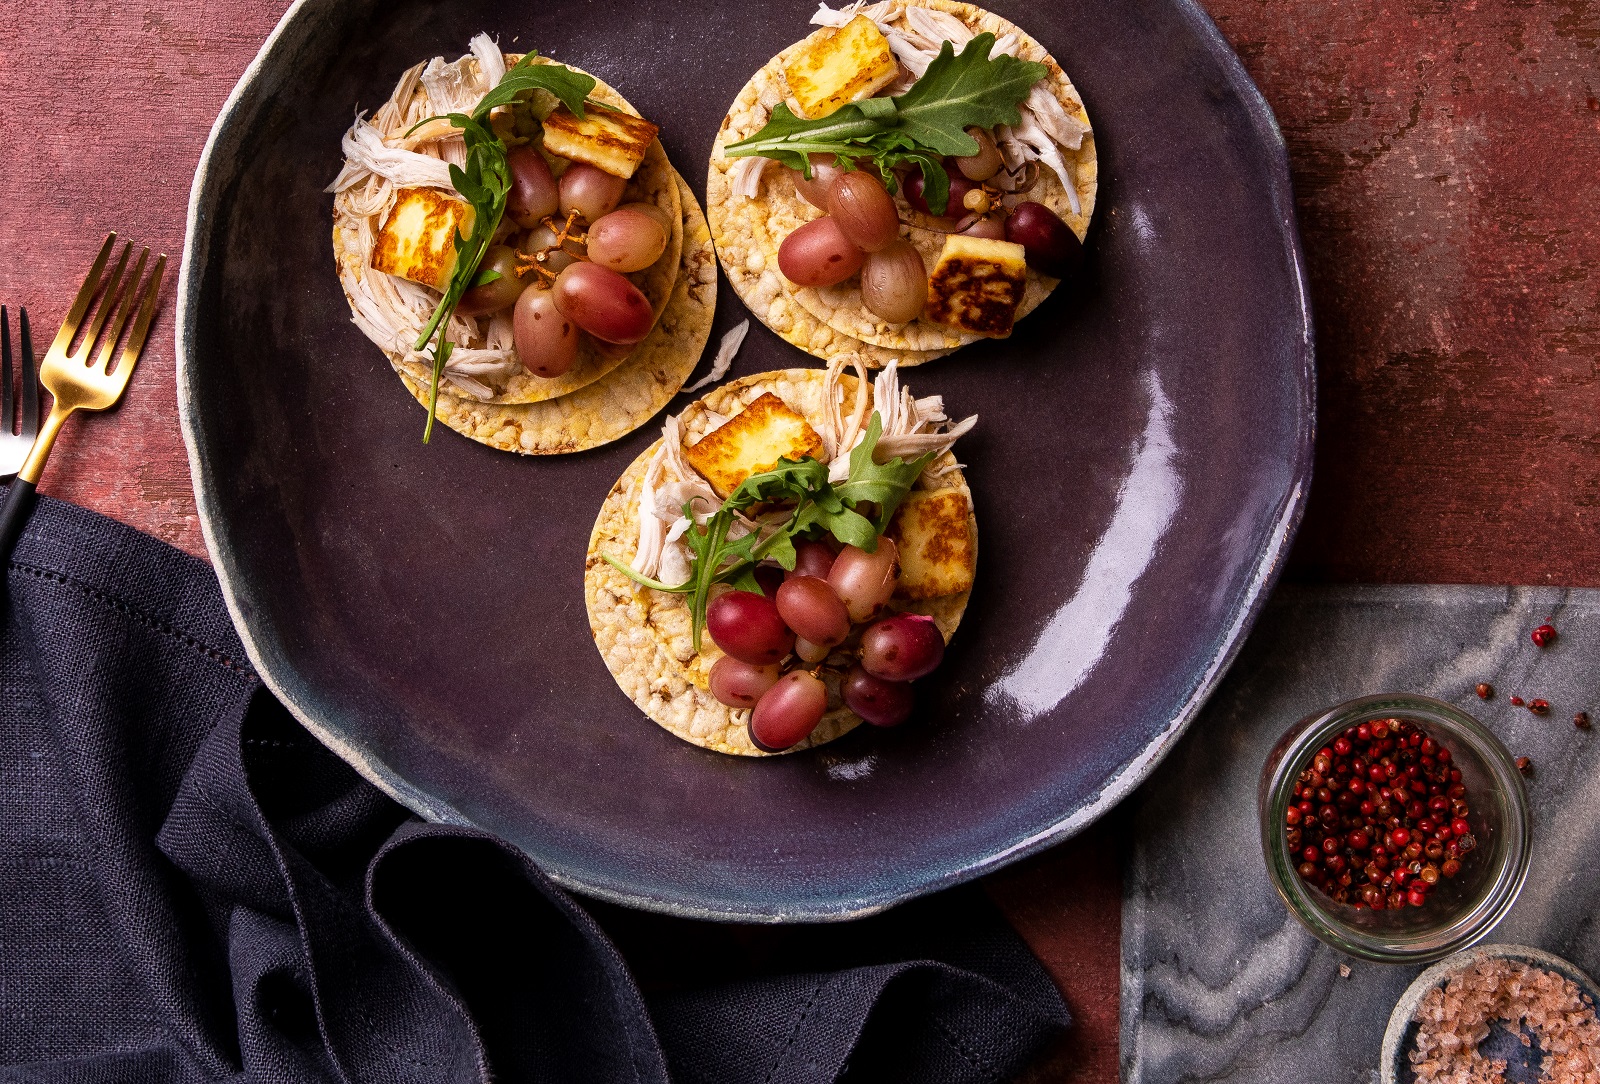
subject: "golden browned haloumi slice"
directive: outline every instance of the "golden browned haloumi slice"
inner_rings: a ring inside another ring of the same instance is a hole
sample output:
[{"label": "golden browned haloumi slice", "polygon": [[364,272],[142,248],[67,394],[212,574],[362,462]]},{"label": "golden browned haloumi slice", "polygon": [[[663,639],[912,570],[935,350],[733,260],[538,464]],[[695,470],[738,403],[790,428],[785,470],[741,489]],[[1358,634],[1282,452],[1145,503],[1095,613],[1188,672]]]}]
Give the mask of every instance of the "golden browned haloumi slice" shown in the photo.
[{"label": "golden browned haloumi slice", "polygon": [[929,277],[928,298],[924,313],[929,320],[948,327],[992,337],[1004,337],[1010,334],[1027,282],[1026,252],[1021,244],[994,239],[951,234],[946,237],[941,254]]},{"label": "golden browned haloumi slice", "polygon": [[551,154],[592,165],[614,176],[631,179],[658,133],[658,127],[648,121],[624,112],[589,103],[581,120],[562,104],[544,120],[544,147]]},{"label": "golden browned haloumi slice", "polygon": [[445,292],[456,264],[456,237],[458,232],[464,237],[471,233],[475,212],[470,205],[432,188],[399,189],[395,206],[376,235],[371,260],[372,268]]},{"label": "golden browned haloumi slice", "polygon": [[784,65],[785,78],[803,117],[814,119],[830,114],[844,105],[867,98],[894,81],[899,72],[899,66],[886,38],[874,23],[864,15],[858,15],[844,26],[818,36],[792,56]]},{"label": "golden browned haloumi slice", "polygon": [[745,409],[684,452],[689,463],[704,476],[718,494],[726,499],[747,477],[771,469],[782,459],[798,460],[806,456],[819,457],[824,449],[821,438],[802,415],[791,408],[777,396],[769,392],[752,401]]},{"label": "golden browned haloumi slice", "polygon": [[916,601],[960,593],[972,588],[975,571],[975,558],[969,522],[969,506],[967,496],[955,489],[910,492],[896,513],[886,534],[896,542],[901,570],[895,597]]}]

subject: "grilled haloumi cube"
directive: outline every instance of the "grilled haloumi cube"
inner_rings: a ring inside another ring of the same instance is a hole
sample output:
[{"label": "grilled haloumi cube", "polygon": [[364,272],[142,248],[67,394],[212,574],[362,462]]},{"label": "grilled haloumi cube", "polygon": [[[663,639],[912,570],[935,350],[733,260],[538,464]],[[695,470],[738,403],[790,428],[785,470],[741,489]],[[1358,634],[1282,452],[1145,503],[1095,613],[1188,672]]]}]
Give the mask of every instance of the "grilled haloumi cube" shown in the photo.
[{"label": "grilled haloumi cube", "polygon": [[844,26],[818,36],[785,63],[784,72],[790,90],[798,105],[801,116],[812,119],[828,115],[847,104],[868,98],[895,80],[899,72],[899,66],[887,40],[874,23],[864,15],[858,15]]},{"label": "grilled haloumi cube", "polygon": [[411,188],[398,191],[396,204],[376,236],[371,260],[372,268],[445,292],[456,264],[456,237],[458,232],[464,237],[471,233],[475,212],[470,205],[432,188]]},{"label": "grilled haloumi cube", "polygon": [[1027,282],[1026,249],[1020,244],[994,239],[951,234],[946,237],[940,256],[930,275],[925,316],[933,322],[959,330],[995,337],[1009,336]]},{"label": "grilled haloumi cube", "polygon": [[973,586],[975,571],[975,554],[969,522],[969,505],[967,497],[957,489],[910,492],[897,511],[886,534],[896,542],[901,570],[895,593],[896,598],[917,601],[965,592]]},{"label": "grilled haloumi cube", "polygon": [[630,114],[589,103],[581,120],[564,105],[557,108],[544,121],[544,148],[551,154],[592,165],[612,175],[627,179],[632,177],[658,133],[658,127],[650,122]]},{"label": "grilled haloumi cube", "polygon": [[725,499],[748,477],[771,469],[782,459],[798,460],[807,456],[819,457],[823,450],[821,438],[803,417],[770,391],[756,399],[741,412],[684,451],[689,463],[704,476],[718,495]]}]

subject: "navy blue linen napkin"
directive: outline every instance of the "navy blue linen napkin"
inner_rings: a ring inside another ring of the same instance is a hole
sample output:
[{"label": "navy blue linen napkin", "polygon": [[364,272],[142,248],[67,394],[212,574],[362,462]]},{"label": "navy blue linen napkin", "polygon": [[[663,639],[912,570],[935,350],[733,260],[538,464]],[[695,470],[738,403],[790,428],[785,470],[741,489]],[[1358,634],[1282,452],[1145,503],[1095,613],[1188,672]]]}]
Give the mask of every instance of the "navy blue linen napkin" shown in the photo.
[{"label": "navy blue linen napkin", "polygon": [[[165,544],[77,507],[43,498],[9,563],[0,640],[0,1079],[47,1082],[417,1082],[518,1081],[771,1084],[830,1081],[996,1082],[1011,1078],[1070,1019],[1049,977],[979,892],[960,889],[860,923],[783,931],[746,967],[715,948],[768,936],[574,901],[517,851],[485,834],[422,823],[375,789],[308,735],[258,683],[230,624],[210,568]],[[648,962],[645,991],[595,916]]]}]

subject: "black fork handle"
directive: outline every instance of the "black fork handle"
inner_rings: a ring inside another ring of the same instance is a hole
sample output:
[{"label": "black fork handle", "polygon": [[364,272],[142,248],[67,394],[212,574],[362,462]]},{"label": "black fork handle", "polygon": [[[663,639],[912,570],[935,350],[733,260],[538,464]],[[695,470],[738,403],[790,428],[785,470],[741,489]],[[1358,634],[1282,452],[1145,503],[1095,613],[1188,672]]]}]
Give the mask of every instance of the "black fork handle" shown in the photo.
[{"label": "black fork handle", "polygon": [[[33,507],[37,484],[18,477],[13,479],[7,488],[3,508],[0,508],[0,571],[4,570],[4,563],[9,561],[12,551]],[[0,590],[2,590],[5,577],[0,576]]]}]

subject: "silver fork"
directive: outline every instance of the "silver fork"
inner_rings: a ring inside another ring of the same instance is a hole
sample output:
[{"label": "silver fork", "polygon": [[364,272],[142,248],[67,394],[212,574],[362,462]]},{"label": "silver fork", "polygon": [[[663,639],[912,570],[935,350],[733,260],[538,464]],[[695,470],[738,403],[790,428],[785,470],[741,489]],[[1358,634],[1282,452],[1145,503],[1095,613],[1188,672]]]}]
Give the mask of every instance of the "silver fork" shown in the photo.
[{"label": "silver fork", "polygon": [[[25,460],[38,432],[40,415],[40,403],[38,370],[32,346],[27,308],[20,309],[20,348],[21,362],[20,415],[14,402],[18,397],[13,387],[13,359],[8,310],[0,304],[0,390],[0,445],[0,479],[16,475]],[[13,433],[13,425],[19,428],[20,432]]]}]

